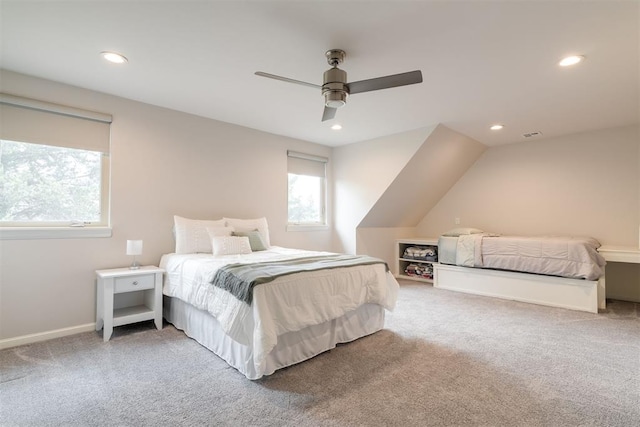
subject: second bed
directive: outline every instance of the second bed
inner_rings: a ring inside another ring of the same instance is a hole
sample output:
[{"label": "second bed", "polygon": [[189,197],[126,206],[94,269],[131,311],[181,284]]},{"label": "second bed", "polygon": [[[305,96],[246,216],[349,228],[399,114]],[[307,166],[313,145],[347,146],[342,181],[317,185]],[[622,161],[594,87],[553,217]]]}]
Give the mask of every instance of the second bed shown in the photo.
[{"label": "second bed", "polygon": [[599,308],[605,309],[605,282],[604,277],[605,259],[596,251],[600,245],[597,239],[572,237],[543,237],[499,236],[483,233],[475,233],[456,236],[441,236],[438,241],[439,263],[434,266],[434,286],[458,291],[597,313]]}]

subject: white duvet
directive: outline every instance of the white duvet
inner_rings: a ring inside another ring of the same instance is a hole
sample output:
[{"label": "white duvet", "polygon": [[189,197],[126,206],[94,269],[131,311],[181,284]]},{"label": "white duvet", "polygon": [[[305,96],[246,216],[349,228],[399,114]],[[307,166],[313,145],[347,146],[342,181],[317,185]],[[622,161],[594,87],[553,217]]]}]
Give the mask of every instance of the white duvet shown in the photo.
[{"label": "white duvet", "polygon": [[368,265],[300,273],[281,277],[272,282],[254,287],[252,306],[240,301],[228,292],[214,286],[210,283],[218,269],[223,265],[235,263],[248,263],[281,260],[329,253],[306,251],[272,246],[269,250],[243,255],[214,256],[210,254],[164,254],[159,265],[166,271],[163,293],[168,296],[180,299],[214,316],[227,334],[238,343],[252,347],[256,370],[260,373],[266,357],[276,344],[278,336],[286,332],[295,331],[340,317],[366,303],[378,304],[389,310],[394,309],[399,285],[390,272],[386,272],[383,264]]}]

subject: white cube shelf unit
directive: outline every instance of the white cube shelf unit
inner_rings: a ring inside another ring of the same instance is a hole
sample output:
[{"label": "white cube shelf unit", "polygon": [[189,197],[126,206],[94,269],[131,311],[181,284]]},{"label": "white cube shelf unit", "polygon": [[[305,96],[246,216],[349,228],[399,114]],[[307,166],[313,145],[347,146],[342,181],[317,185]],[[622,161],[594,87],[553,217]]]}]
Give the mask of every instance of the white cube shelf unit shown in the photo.
[{"label": "white cube shelf unit", "polygon": [[396,277],[402,279],[407,279],[430,283],[433,283],[433,264],[438,263],[438,242],[437,238],[413,238],[409,239],[398,239],[396,242]]}]

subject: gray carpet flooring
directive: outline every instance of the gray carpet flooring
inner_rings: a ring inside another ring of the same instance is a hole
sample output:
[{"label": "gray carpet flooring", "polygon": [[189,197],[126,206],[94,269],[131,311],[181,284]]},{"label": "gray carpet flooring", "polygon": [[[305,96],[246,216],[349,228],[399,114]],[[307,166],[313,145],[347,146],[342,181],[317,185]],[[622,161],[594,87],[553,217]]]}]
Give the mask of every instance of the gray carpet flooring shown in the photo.
[{"label": "gray carpet flooring", "polygon": [[335,349],[257,381],[250,381],[171,325],[158,332],[150,322],[116,328],[112,339],[104,344],[99,333],[86,333],[0,351],[0,425],[10,426],[444,426],[640,426],[640,304],[612,301],[606,313],[590,314],[445,291],[412,282],[402,282],[397,309],[388,315],[385,330]]}]

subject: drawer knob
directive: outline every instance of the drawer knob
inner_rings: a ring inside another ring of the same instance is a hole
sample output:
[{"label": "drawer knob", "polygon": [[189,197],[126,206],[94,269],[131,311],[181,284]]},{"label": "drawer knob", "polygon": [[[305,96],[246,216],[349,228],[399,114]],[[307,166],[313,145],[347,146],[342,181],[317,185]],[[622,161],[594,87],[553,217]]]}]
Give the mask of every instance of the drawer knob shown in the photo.
[{"label": "drawer knob", "polygon": [[138,285],[138,281],[133,281],[132,284],[133,285],[135,286]]}]

